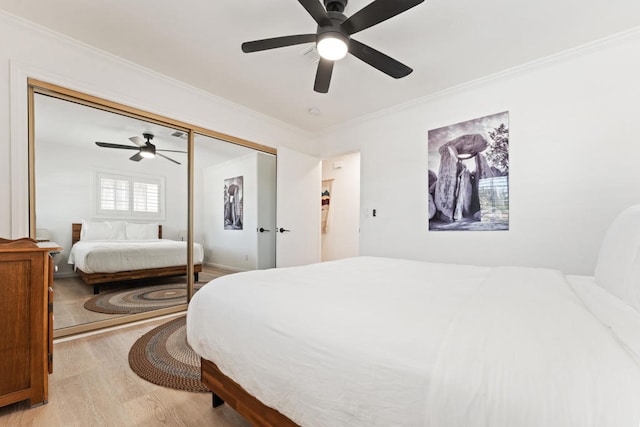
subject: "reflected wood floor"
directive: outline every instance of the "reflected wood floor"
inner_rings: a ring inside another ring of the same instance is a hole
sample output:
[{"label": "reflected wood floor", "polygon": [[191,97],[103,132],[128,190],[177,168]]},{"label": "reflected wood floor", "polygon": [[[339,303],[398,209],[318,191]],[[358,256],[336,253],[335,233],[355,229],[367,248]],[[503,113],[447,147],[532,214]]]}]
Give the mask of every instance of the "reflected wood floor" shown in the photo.
[{"label": "reflected wood floor", "polygon": [[[93,286],[87,285],[78,277],[54,278],[54,330],[124,316],[123,314],[108,314],[92,312],[84,308],[84,303],[93,296]],[[130,290],[140,286],[145,286],[175,283],[186,283],[184,276],[178,277],[147,279],[131,282],[124,282],[114,285],[103,285],[100,291],[101,294],[125,289]],[[203,285],[216,278],[234,272],[227,270],[203,265],[203,270],[199,275],[199,280],[197,284]]]},{"label": "reflected wood floor", "polygon": [[171,319],[165,319],[54,344],[54,373],[49,376],[49,404],[30,409],[26,401],[0,408],[0,426],[66,427],[71,426],[177,426],[250,427],[248,423],[226,404],[214,409],[211,405],[211,394],[186,392],[158,386],[141,379],[130,368],[128,362],[128,352],[135,341],[151,329]]}]

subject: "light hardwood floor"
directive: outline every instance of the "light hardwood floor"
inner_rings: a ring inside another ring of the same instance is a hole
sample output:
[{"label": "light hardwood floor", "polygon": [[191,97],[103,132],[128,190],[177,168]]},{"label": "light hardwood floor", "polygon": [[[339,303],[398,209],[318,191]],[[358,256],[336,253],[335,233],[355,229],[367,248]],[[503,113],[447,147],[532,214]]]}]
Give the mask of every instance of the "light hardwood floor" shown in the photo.
[{"label": "light hardwood floor", "polygon": [[169,320],[165,319],[54,344],[54,373],[49,376],[49,403],[32,409],[24,402],[0,408],[0,426],[35,426],[52,427],[65,426],[200,426],[223,427],[251,427],[234,410],[225,405],[215,409],[211,405],[211,394],[186,392],[158,386],[141,379],[130,368],[128,362],[129,349],[138,338],[151,329]]}]

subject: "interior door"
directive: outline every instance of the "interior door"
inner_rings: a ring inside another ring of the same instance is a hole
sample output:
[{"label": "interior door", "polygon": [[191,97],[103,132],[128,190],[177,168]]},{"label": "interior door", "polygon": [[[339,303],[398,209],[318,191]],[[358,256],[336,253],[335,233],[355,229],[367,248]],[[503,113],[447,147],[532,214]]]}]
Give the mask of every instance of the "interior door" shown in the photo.
[{"label": "interior door", "polygon": [[262,153],[257,153],[258,190],[257,201],[258,210],[257,215],[257,225],[256,229],[257,237],[257,269],[263,269],[272,268],[276,266],[276,197],[277,192],[276,183],[276,157],[270,154]]},{"label": "interior door", "polygon": [[321,162],[318,158],[297,152],[285,147],[278,147],[277,154],[277,216],[276,267],[282,267],[304,265],[320,261],[320,224],[321,202]]}]

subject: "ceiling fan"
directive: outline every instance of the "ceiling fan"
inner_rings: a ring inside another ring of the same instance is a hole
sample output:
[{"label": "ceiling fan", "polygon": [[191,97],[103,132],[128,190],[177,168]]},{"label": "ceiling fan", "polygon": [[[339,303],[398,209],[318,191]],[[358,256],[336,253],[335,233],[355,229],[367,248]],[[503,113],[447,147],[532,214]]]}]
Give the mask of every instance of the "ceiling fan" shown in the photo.
[{"label": "ceiling fan", "polygon": [[161,149],[157,149],[155,145],[151,143],[151,141],[155,135],[148,133],[143,133],[143,138],[135,136],[129,138],[136,146],[109,143],[96,141],[95,144],[101,147],[108,148],[124,149],[133,150],[137,150],[138,152],[128,159],[138,162],[144,158],[153,158],[157,155],[179,165],[182,164],[181,163],[158,152],[163,152],[186,153],[186,151],[169,150]]},{"label": "ceiling fan", "polygon": [[247,53],[300,44],[315,42],[320,58],[315,78],[314,91],[327,94],[329,88],[334,62],[344,57],[348,52],[375,68],[396,79],[406,76],[412,72],[411,68],[384,54],[370,47],[351,38],[351,35],[387,20],[423,2],[425,0],[376,0],[348,18],[342,13],[347,5],[348,0],[323,0],[325,7],[320,4],[318,0],[298,0],[316,22],[318,26],[315,34],[307,34],[286,36],[246,42],[242,44],[242,51]]}]

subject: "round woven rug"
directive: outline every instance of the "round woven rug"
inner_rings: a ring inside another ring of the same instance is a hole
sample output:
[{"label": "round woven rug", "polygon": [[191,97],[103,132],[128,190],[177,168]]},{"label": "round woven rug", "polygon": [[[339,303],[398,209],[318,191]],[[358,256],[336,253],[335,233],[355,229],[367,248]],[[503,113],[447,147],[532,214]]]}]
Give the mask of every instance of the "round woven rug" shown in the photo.
[{"label": "round woven rug", "polygon": [[200,381],[201,371],[200,357],[194,352],[187,342],[186,335],[186,316],[181,316],[148,332],[136,341],[129,352],[129,363],[132,370],[142,378],[155,384],[176,389],[197,392],[209,392],[208,388]]},{"label": "round woven rug", "polygon": [[108,314],[132,314],[145,312],[187,303],[186,292],[186,284],[170,284],[139,287],[125,290],[110,292],[94,296],[84,303],[85,309],[96,312]]}]

